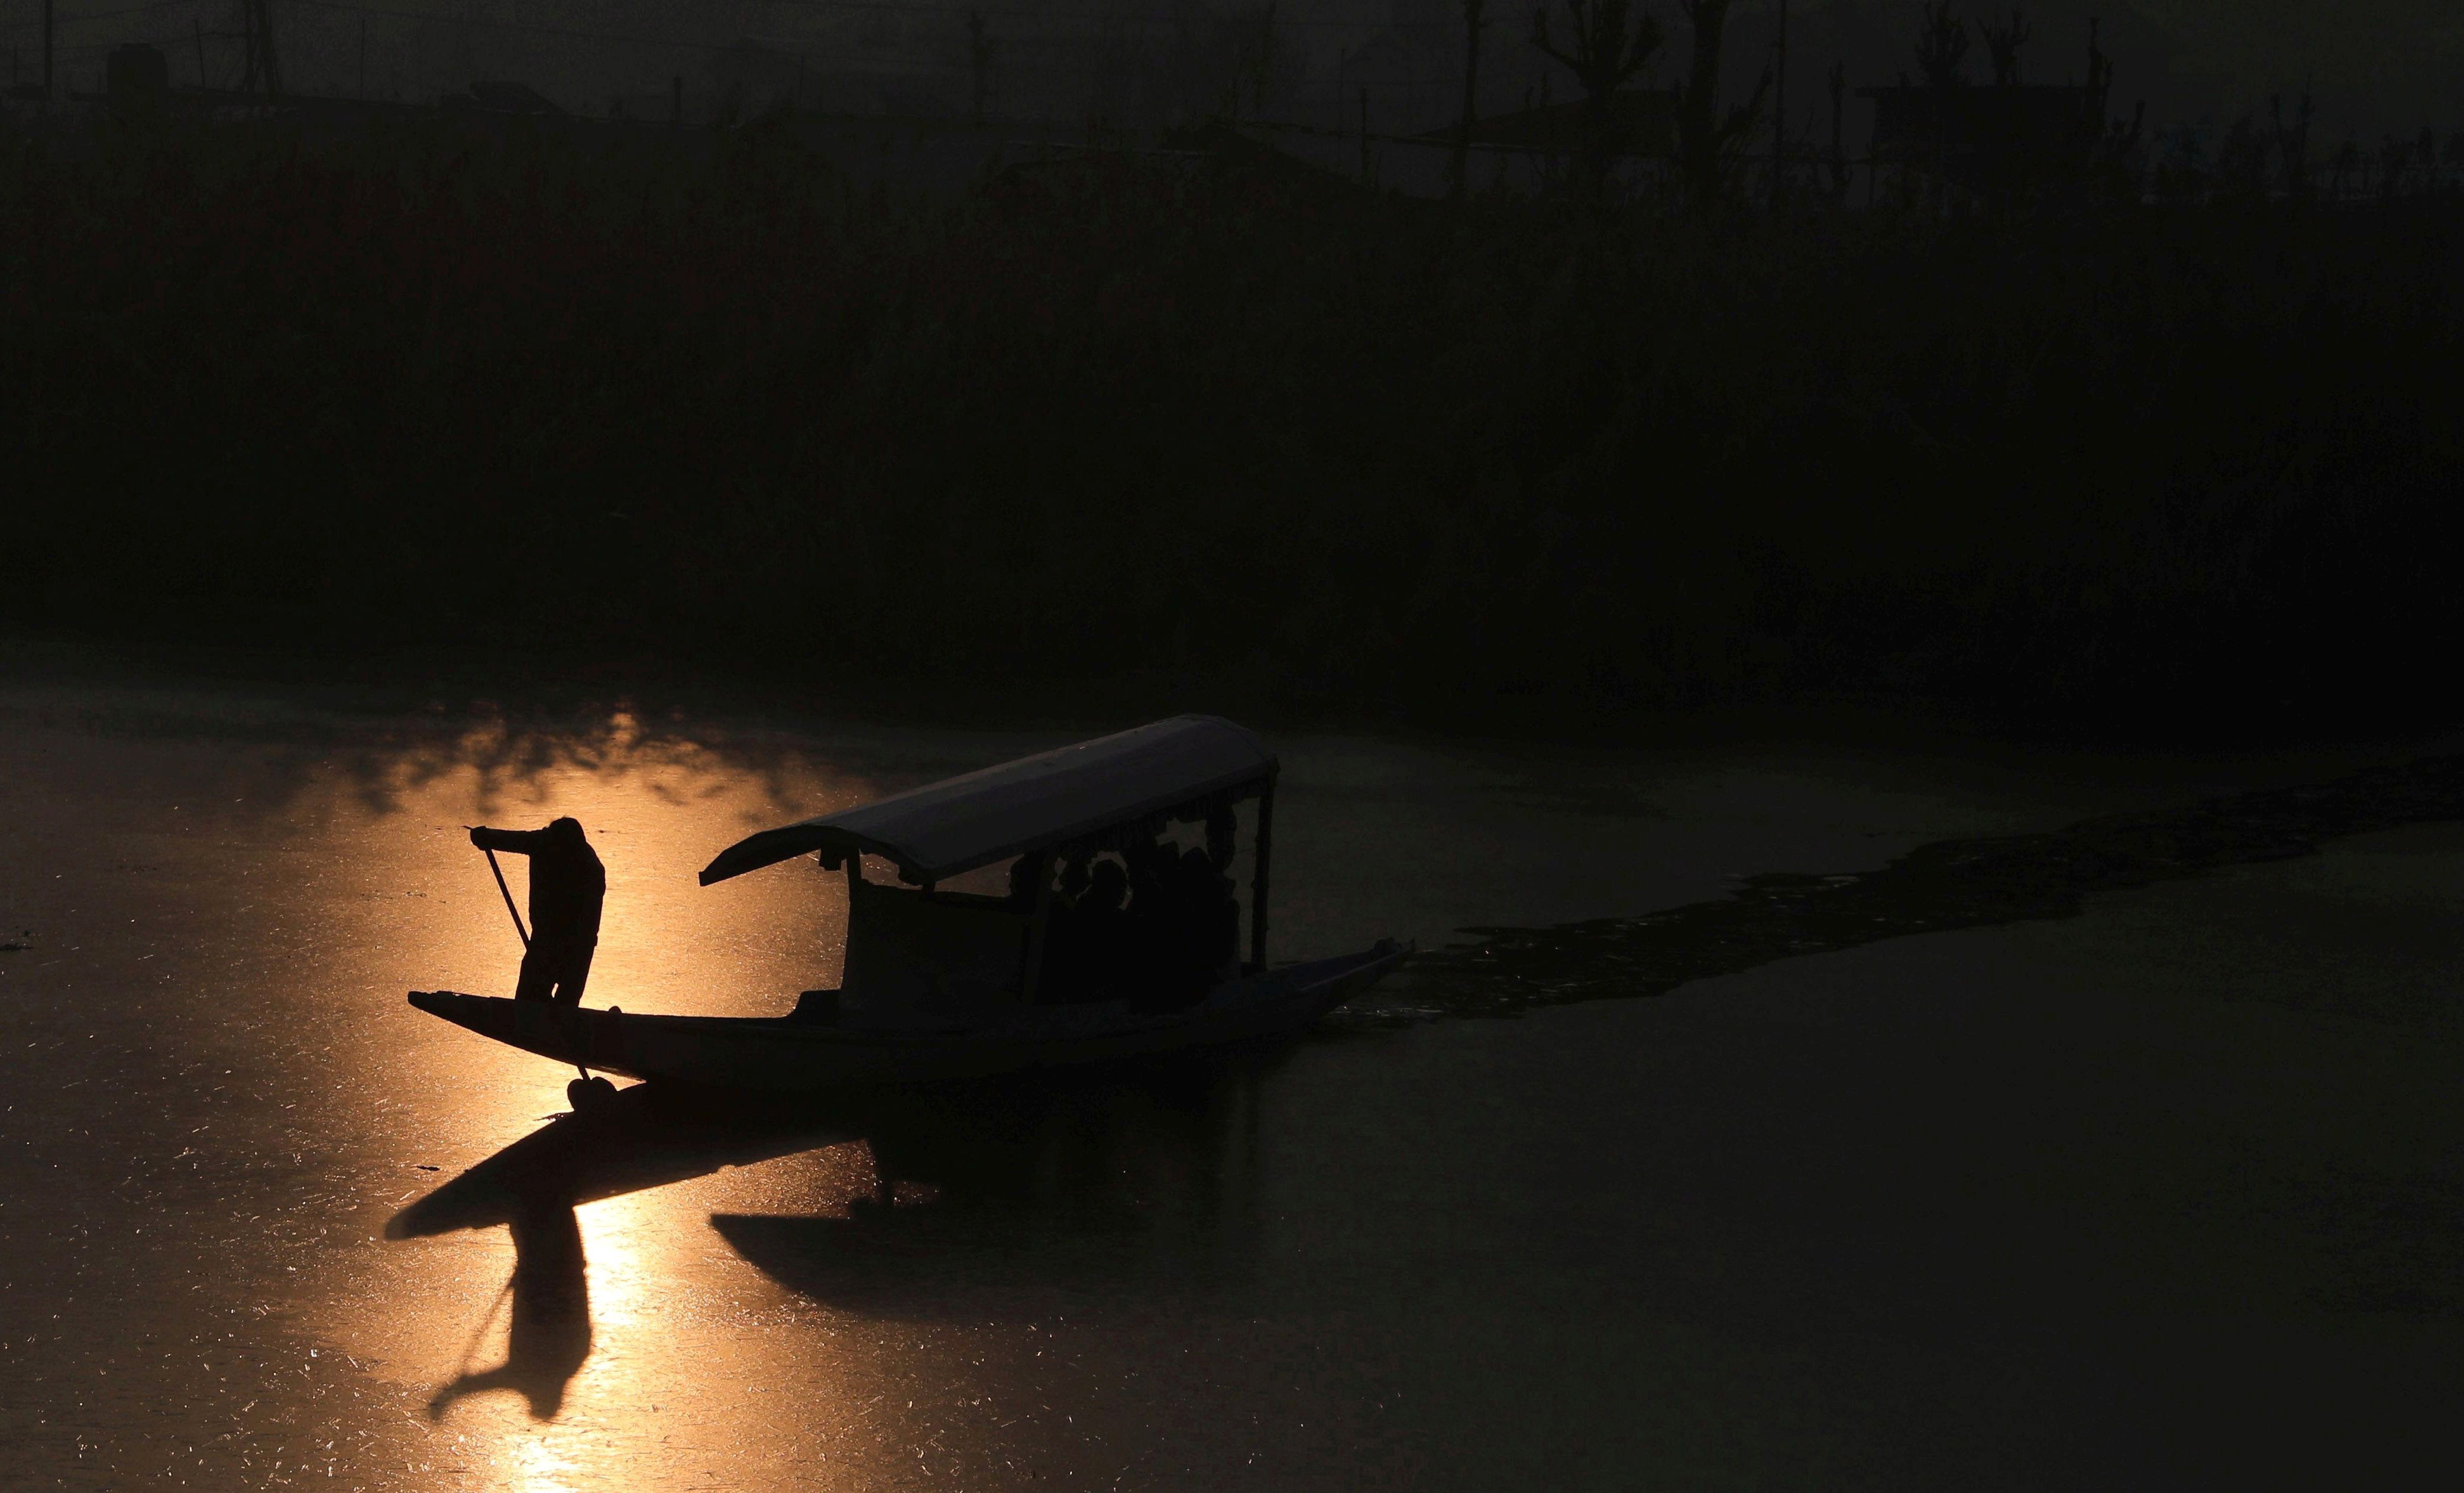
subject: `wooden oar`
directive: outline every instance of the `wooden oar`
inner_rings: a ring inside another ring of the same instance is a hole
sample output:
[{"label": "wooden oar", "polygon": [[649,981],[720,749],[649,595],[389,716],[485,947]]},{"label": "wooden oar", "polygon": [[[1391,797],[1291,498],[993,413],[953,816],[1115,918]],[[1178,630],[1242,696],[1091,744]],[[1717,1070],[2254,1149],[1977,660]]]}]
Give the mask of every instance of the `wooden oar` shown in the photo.
[{"label": "wooden oar", "polygon": [[[522,954],[530,954],[530,930],[522,926],[522,912],[513,903],[513,888],[505,884],[505,868],[495,863],[495,852],[491,845],[479,845],[478,852],[488,858],[488,868],[495,872],[495,890],[505,893],[505,911],[513,914],[513,933],[522,935]],[[586,1079],[591,1078],[591,1071],[578,1063],[573,1069]],[[579,1104],[574,1104],[574,1111],[579,1111]]]},{"label": "wooden oar", "polygon": [[[522,921],[492,847],[481,845],[486,856],[525,951],[530,950],[531,938]],[[587,1066],[577,1064],[578,1071],[585,1081],[590,1077]],[[577,1102],[575,1108],[578,1112],[581,1107]]]},{"label": "wooden oar", "polygon": [[531,940],[511,894],[492,847],[482,845],[482,849],[487,858],[524,948],[528,950]]}]

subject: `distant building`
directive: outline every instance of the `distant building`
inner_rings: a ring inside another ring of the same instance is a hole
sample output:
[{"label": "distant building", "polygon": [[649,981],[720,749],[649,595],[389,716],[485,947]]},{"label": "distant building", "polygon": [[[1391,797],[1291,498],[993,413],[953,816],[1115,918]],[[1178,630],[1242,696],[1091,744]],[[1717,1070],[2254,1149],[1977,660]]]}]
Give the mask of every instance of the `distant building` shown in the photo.
[{"label": "distant building", "polygon": [[503,115],[549,117],[565,115],[567,111],[527,84],[513,80],[483,80],[472,83],[466,92],[445,96],[440,101],[443,107]]},{"label": "distant building", "polygon": [[2089,21],[2085,84],[2038,85],[2019,83],[2015,42],[1997,63],[1997,81],[1970,86],[1953,75],[1912,86],[1903,76],[1898,86],[1859,90],[1876,107],[1870,156],[1878,177],[1896,171],[1903,180],[1915,174],[1968,192],[1990,195],[2074,175],[2094,165],[2106,143],[2113,63],[2101,48],[2096,21]]},{"label": "distant building", "polygon": [[888,119],[945,119],[962,112],[951,101],[952,93],[963,98],[964,76],[931,60],[888,50],[822,51],[818,56],[792,55],[750,39],[741,39],[714,55],[709,65],[713,108],[720,121],[744,120],[780,110]]},{"label": "distant building", "polygon": [[[1318,111],[1319,121],[1351,130],[1360,127],[1363,101],[1371,133],[1416,134],[1460,122],[1466,41],[1457,0],[1393,0],[1383,23],[1333,56],[1311,81],[1310,95],[1333,106]],[[1544,102],[1542,91],[1551,83],[1566,96],[1577,92],[1570,77],[1529,46],[1529,11],[1491,5],[1483,39],[1477,116],[1496,115],[1521,104],[1524,113]],[[1355,13],[1373,11],[1372,5],[1361,5]]]},{"label": "distant building", "polygon": [[116,46],[106,58],[105,90],[113,114],[125,118],[143,117],[159,112],[169,94],[168,66],[164,53],[149,44],[134,43]]},{"label": "distant building", "polygon": [[1382,31],[1341,56],[1334,67],[1333,91],[1339,127],[1358,128],[1364,121],[1372,132],[1406,132],[1421,130],[1459,109],[1460,99],[1449,100],[1450,84],[1459,89],[1459,58],[1449,55],[1455,49],[1441,46],[1429,28],[1419,28],[1419,34],[1399,30]]},{"label": "distant building", "polygon": [[[1478,149],[1573,152],[1585,148],[1584,100],[1485,116],[1473,123],[1469,143]],[[1675,152],[1676,89],[1631,89],[1611,95],[1606,107],[1614,148],[1622,154],[1664,159]],[[1458,126],[1450,124],[1427,132],[1421,137],[1434,144],[1452,144],[1458,136]]]}]

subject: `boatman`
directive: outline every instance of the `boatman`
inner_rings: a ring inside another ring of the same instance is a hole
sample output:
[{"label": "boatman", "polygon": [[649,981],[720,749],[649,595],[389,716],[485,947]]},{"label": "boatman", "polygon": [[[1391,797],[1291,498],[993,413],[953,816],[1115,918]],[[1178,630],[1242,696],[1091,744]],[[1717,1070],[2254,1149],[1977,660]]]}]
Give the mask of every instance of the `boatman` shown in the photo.
[{"label": "boatman", "polygon": [[605,889],[605,870],[577,820],[563,816],[539,830],[521,831],[478,826],[469,832],[474,846],[530,855],[529,903],[532,928],[516,990],[516,999],[548,999],[574,1006],[581,1001],[596,947]]}]

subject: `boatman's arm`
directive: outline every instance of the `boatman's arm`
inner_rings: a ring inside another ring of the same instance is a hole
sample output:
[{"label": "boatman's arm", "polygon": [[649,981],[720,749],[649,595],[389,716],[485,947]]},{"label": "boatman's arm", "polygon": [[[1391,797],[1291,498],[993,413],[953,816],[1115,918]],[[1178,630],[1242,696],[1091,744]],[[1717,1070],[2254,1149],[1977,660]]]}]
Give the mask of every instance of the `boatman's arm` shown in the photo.
[{"label": "boatman's arm", "polygon": [[541,830],[525,831],[501,829],[485,826],[473,826],[470,831],[471,842],[477,847],[530,855],[540,844],[545,832]]}]

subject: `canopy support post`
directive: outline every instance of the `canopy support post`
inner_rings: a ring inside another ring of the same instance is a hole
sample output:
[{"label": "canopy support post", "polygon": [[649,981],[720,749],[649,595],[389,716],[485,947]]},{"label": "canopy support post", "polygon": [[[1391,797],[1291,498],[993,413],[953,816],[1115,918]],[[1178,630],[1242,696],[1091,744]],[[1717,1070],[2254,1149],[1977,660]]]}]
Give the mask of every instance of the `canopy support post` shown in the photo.
[{"label": "canopy support post", "polygon": [[1250,965],[1252,973],[1264,973],[1266,967],[1266,949],[1271,837],[1275,779],[1270,774],[1261,790],[1254,845],[1254,863],[1250,914]]},{"label": "canopy support post", "polygon": [[859,918],[858,900],[863,884],[862,852],[851,848],[846,851],[844,863],[848,882],[847,926],[844,940],[840,984],[842,1007],[851,984],[852,955],[856,943],[856,931]]},{"label": "canopy support post", "polygon": [[1043,858],[1039,867],[1030,923],[1025,939],[1019,991],[1021,1005],[1031,1006],[1035,1003],[1048,928],[1052,887],[1052,862]]}]

